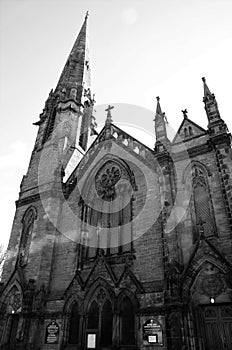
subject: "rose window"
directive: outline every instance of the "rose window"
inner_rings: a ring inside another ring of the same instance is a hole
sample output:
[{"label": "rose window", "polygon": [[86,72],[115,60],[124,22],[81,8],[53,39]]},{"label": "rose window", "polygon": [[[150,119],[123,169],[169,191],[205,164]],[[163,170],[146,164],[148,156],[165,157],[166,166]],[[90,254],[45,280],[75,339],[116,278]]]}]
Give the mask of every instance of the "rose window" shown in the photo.
[{"label": "rose window", "polygon": [[113,163],[108,164],[97,174],[96,179],[96,189],[99,196],[103,199],[108,201],[112,200],[116,197],[115,186],[120,179],[121,177],[121,171],[119,167]]}]

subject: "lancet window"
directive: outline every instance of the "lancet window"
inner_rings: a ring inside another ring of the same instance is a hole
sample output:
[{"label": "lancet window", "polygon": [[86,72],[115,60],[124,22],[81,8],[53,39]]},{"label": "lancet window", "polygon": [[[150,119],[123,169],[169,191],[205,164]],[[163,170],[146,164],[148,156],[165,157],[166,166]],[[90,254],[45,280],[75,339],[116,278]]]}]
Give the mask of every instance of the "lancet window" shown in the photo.
[{"label": "lancet window", "polygon": [[43,140],[43,143],[45,143],[51,134],[54,128],[56,115],[56,109],[54,108],[51,115],[50,116],[45,132]]},{"label": "lancet window", "polygon": [[79,331],[80,317],[77,303],[74,303],[72,306],[71,310],[70,319],[69,330],[69,334],[68,343],[71,344],[78,344],[78,343],[80,340],[79,335]]},{"label": "lancet window", "polygon": [[[213,207],[208,183],[208,175],[206,169],[202,166],[195,164],[192,169],[192,184],[193,198],[193,202],[195,221],[195,228],[200,222],[203,224],[205,236],[210,236],[215,235],[216,229],[213,211]],[[195,230],[199,231],[199,227]]]},{"label": "lancet window", "polygon": [[32,207],[28,209],[24,215],[22,222],[22,231],[19,249],[19,262],[20,266],[25,266],[27,263],[29,255],[31,241],[34,223],[34,222],[36,218],[36,211],[34,207]]},{"label": "lancet window", "polygon": [[135,343],[135,315],[133,306],[132,302],[129,297],[125,297],[122,301],[120,306],[121,322],[121,343],[124,345],[134,345]]}]

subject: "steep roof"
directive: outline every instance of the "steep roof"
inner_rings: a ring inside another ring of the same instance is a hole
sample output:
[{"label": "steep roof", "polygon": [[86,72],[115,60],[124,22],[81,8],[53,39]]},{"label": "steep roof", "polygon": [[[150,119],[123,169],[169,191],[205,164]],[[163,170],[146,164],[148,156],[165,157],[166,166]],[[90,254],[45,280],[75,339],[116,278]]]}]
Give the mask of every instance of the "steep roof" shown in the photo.
[{"label": "steep roof", "polygon": [[181,141],[186,141],[190,140],[199,136],[201,136],[207,133],[207,131],[203,128],[191,120],[187,117],[185,117],[182,122],[172,142],[172,144],[175,144],[179,142],[179,137],[183,140]]}]

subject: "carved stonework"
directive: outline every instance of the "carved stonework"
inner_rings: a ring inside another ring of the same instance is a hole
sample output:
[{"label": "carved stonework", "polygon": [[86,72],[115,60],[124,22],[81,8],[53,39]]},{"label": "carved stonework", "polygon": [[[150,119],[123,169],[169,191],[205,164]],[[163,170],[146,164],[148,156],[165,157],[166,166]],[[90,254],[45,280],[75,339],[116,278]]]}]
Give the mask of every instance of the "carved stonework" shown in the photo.
[{"label": "carved stonework", "polygon": [[98,302],[101,303],[106,299],[106,294],[104,289],[102,288],[100,288],[98,292],[96,297],[97,297]]},{"label": "carved stonework", "polygon": [[22,305],[22,298],[20,292],[16,289],[11,295],[9,301],[9,303],[11,307],[14,312],[15,313],[21,311]]},{"label": "carved stonework", "polygon": [[202,270],[194,286],[193,291],[193,292],[198,294],[199,295],[204,295],[210,298],[212,297],[215,298],[225,291],[227,287],[225,276],[217,267],[210,263],[207,263]]},{"label": "carved stonework", "polygon": [[105,165],[96,176],[95,183],[96,189],[99,196],[100,197],[104,200],[110,201],[111,200],[115,198],[116,194],[115,187],[116,183],[120,180],[121,176],[121,170],[118,165],[117,165],[113,162],[109,162],[105,164]]},{"label": "carved stonework", "polygon": [[192,168],[192,180],[195,182],[199,181],[199,180],[204,183],[206,183],[205,180],[205,174],[203,170],[199,167],[195,165]]}]

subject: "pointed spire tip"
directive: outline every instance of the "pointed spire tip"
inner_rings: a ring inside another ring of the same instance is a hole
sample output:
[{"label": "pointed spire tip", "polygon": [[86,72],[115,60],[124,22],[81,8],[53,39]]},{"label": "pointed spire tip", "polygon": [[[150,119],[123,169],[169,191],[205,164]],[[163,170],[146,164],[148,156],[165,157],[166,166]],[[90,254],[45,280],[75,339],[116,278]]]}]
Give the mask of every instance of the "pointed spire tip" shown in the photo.
[{"label": "pointed spire tip", "polygon": [[202,77],[202,80],[205,84],[206,80],[205,77]]},{"label": "pointed spire tip", "polygon": [[89,11],[86,11],[85,20],[89,17]]}]

